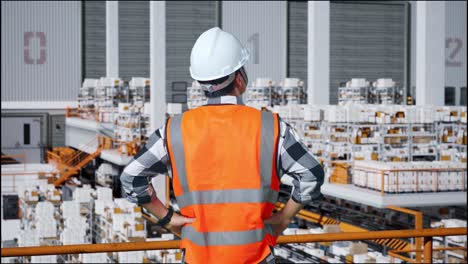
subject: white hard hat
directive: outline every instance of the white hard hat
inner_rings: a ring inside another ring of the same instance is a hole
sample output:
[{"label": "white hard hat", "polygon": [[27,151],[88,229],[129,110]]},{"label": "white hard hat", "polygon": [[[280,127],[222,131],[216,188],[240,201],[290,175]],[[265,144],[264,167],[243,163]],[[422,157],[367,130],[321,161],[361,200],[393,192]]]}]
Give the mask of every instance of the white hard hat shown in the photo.
[{"label": "white hard hat", "polygon": [[241,43],[238,39],[231,34],[222,30],[217,26],[206,31],[198,37],[191,51],[190,66],[190,73],[192,78],[199,81],[208,81],[218,79],[230,75],[242,67],[249,60],[249,52]]}]

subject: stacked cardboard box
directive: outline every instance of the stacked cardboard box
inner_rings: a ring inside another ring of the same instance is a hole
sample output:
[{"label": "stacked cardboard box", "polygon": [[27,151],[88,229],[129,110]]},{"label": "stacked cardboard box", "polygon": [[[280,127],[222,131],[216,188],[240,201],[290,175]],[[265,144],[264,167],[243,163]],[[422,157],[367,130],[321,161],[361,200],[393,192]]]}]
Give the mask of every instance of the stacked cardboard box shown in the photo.
[{"label": "stacked cardboard box", "polygon": [[466,191],[467,177],[466,164],[458,162],[401,162],[389,163],[378,161],[354,161],[354,168],[353,184],[360,187],[381,191],[383,186],[384,192],[389,193],[426,192],[449,191]]}]

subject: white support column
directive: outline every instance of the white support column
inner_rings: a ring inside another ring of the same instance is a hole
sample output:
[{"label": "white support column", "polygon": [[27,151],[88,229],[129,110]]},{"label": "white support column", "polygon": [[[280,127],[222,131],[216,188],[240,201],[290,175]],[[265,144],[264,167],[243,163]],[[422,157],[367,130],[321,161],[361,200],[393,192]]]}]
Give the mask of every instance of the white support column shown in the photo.
[{"label": "white support column", "polygon": [[330,1],[308,1],[308,79],[307,83],[308,91],[308,104],[329,104],[329,82],[330,68],[329,64],[330,56]]},{"label": "white support column", "polygon": [[165,121],[166,105],[166,24],[165,11],[166,5],[165,1],[150,1],[150,67],[151,89],[150,99],[151,101],[151,129],[154,130],[163,125]]},{"label": "white support column", "polygon": [[106,73],[107,77],[119,78],[119,32],[118,9],[118,1],[106,1]]},{"label": "white support column", "polygon": [[416,92],[416,105],[444,105],[445,69],[445,3],[442,1],[416,1]]},{"label": "white support column", "polygon": [[[150,92],[151,110],[150,118],[151,130],[153,131],[157,129],[165,123],[166,105],[166,11],[166,1],[150,1],[150,70],[151,88]],[[152,182],[158,197],[164,205],[166,202],[166,178],[162,176],[152,178]]]}]

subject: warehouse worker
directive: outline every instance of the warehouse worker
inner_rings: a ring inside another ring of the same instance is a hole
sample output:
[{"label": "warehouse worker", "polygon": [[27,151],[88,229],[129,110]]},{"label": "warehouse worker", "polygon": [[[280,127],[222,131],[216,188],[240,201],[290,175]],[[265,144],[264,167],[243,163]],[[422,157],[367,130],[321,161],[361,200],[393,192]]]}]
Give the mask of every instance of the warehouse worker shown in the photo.
[{"label": "warehouse worker", "polygon": [[[166,124],[154,132],[143,149],[139,152],[123,171],[121,181],[129,201],[140,204],[159,219],[159,224],[181,237],[181,248],[185,250],[185,262],[190,263],[273,263],[274,259],[270,246],[275,245],[277,236],[284,230],[303,205],[321,197],[320,190],[324,176],[322,167],[301,142],[292,128],[275,114],[244,106],[241,97],[247,87],[248,79],[244,66],[250,54],[234,36],[216,27],[204,32],[196,41],[192,50],[190,70],[191,76],[200,83],[208,98],[207,105],[189,111],[169,119]],[[166,208],[159,200],[150,184],[150,176],[169,173],[172,177],[173,189],[181,214],[173,212],[172,207]],[[289,180],[293,185],[291,197],[282,211],[273,214],[274,204],[277,200],[280,182]]]}]

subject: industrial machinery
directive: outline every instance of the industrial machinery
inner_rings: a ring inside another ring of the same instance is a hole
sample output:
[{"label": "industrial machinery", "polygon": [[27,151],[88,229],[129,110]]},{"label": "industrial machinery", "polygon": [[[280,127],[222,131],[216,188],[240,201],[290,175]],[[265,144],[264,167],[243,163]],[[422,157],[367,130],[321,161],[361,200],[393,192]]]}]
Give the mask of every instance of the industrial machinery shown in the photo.
[{"label": "industrial machinery", "polygon": [[277,91],[282,101],[278,102],[281,105],[304,104],[307,102],[307,93],[305,89],[304,82],[297,78],[287,78],[282,81],[279,84]]},{"label": "industrial machinery", "polygon": [[274,83],[271,79],[263,78],[257,78],[252,84],[251,86],[247,88],[246,93],[245,99],[245,104],[261,110],[262,107],[269,107],[272,105],[277,104],[276,102],[279,98],[278,94],[275,91]]},{"label": "industrial machinery", "polygon": [[370,86],[369,82],[365,79],[359,79],[355,78],[343,84],[346,85],[338,87],[338,101],[339,105],[343,105],[351,103],[363,104],[374,103],[375,99],[375,95],[374,91]]},{"label": "industrial machinery", "polygon": [[381,105],[396,104],[403,104],[403,89],[397,86],[395,82],[391,79],[382,78],[371,83],[365,79],[359,78],[354,78],[349,81],[345,82],[342,86],[338,87],[338,101],[339,105],[354,104],[377,104]]},{"label": "industrial machinery", "polygon": [[404,94],[403,96],[403,91],[404,90],[399,87],[397,87],[395,82],[391,79],[377,79],[376,81],[372,83],[373,88],[375,88],[374,95],[375,93],[377,101],[374,103],[386,105],[387,104],[402,104],[403,102]]},{"label": "industrial machinery", "polygon": [[99,83],[99,79],[85,79],[82,86],[79,91],[78,98],[78,106],[80,117],[86,119],[95,119],[95,103],[96,89]]},{"label": "industrial machinery", "polygon": [[116,121],[117,115],[116,116],[118,104],[121,102],[125,102],[126,94],[122,91],[124,91],[124,83],[122,80],[114,78],[101,78],[98,86],[96,89],[96,95],[95,102],[98,116],[97,120],[100,122],[109,123],[113,123]]},{"label": "industrial machinery", "polygon": [[134,77],[130,80],[129,85],[129,98],[128,102],[137,107],[140,108],[144,107],[144,104],[150,102],[150,80],[146,78],[142,78]]},{"label": "industrial machinery", "polygon": [[117,117],[115,121],[114,136],[114,146],[119,149],[119,153],[132,156],[136,154],[139,149],[140,144],[142,139],[141,118],[140,108],[137,107],[137,105],[133,105],[129,103],[119,103],[118,108],[118,112]]},{"label": "industrial machinery", "polygon": [[324,129],[321,125],[323,118],[324,111],[318,107],[314,107],[308,105],[304,107],[304,120],[301,131],[302,131],[304,145],[305,144],[317,158],[323,160],[323,156],[325,155],[324,142]]}]

